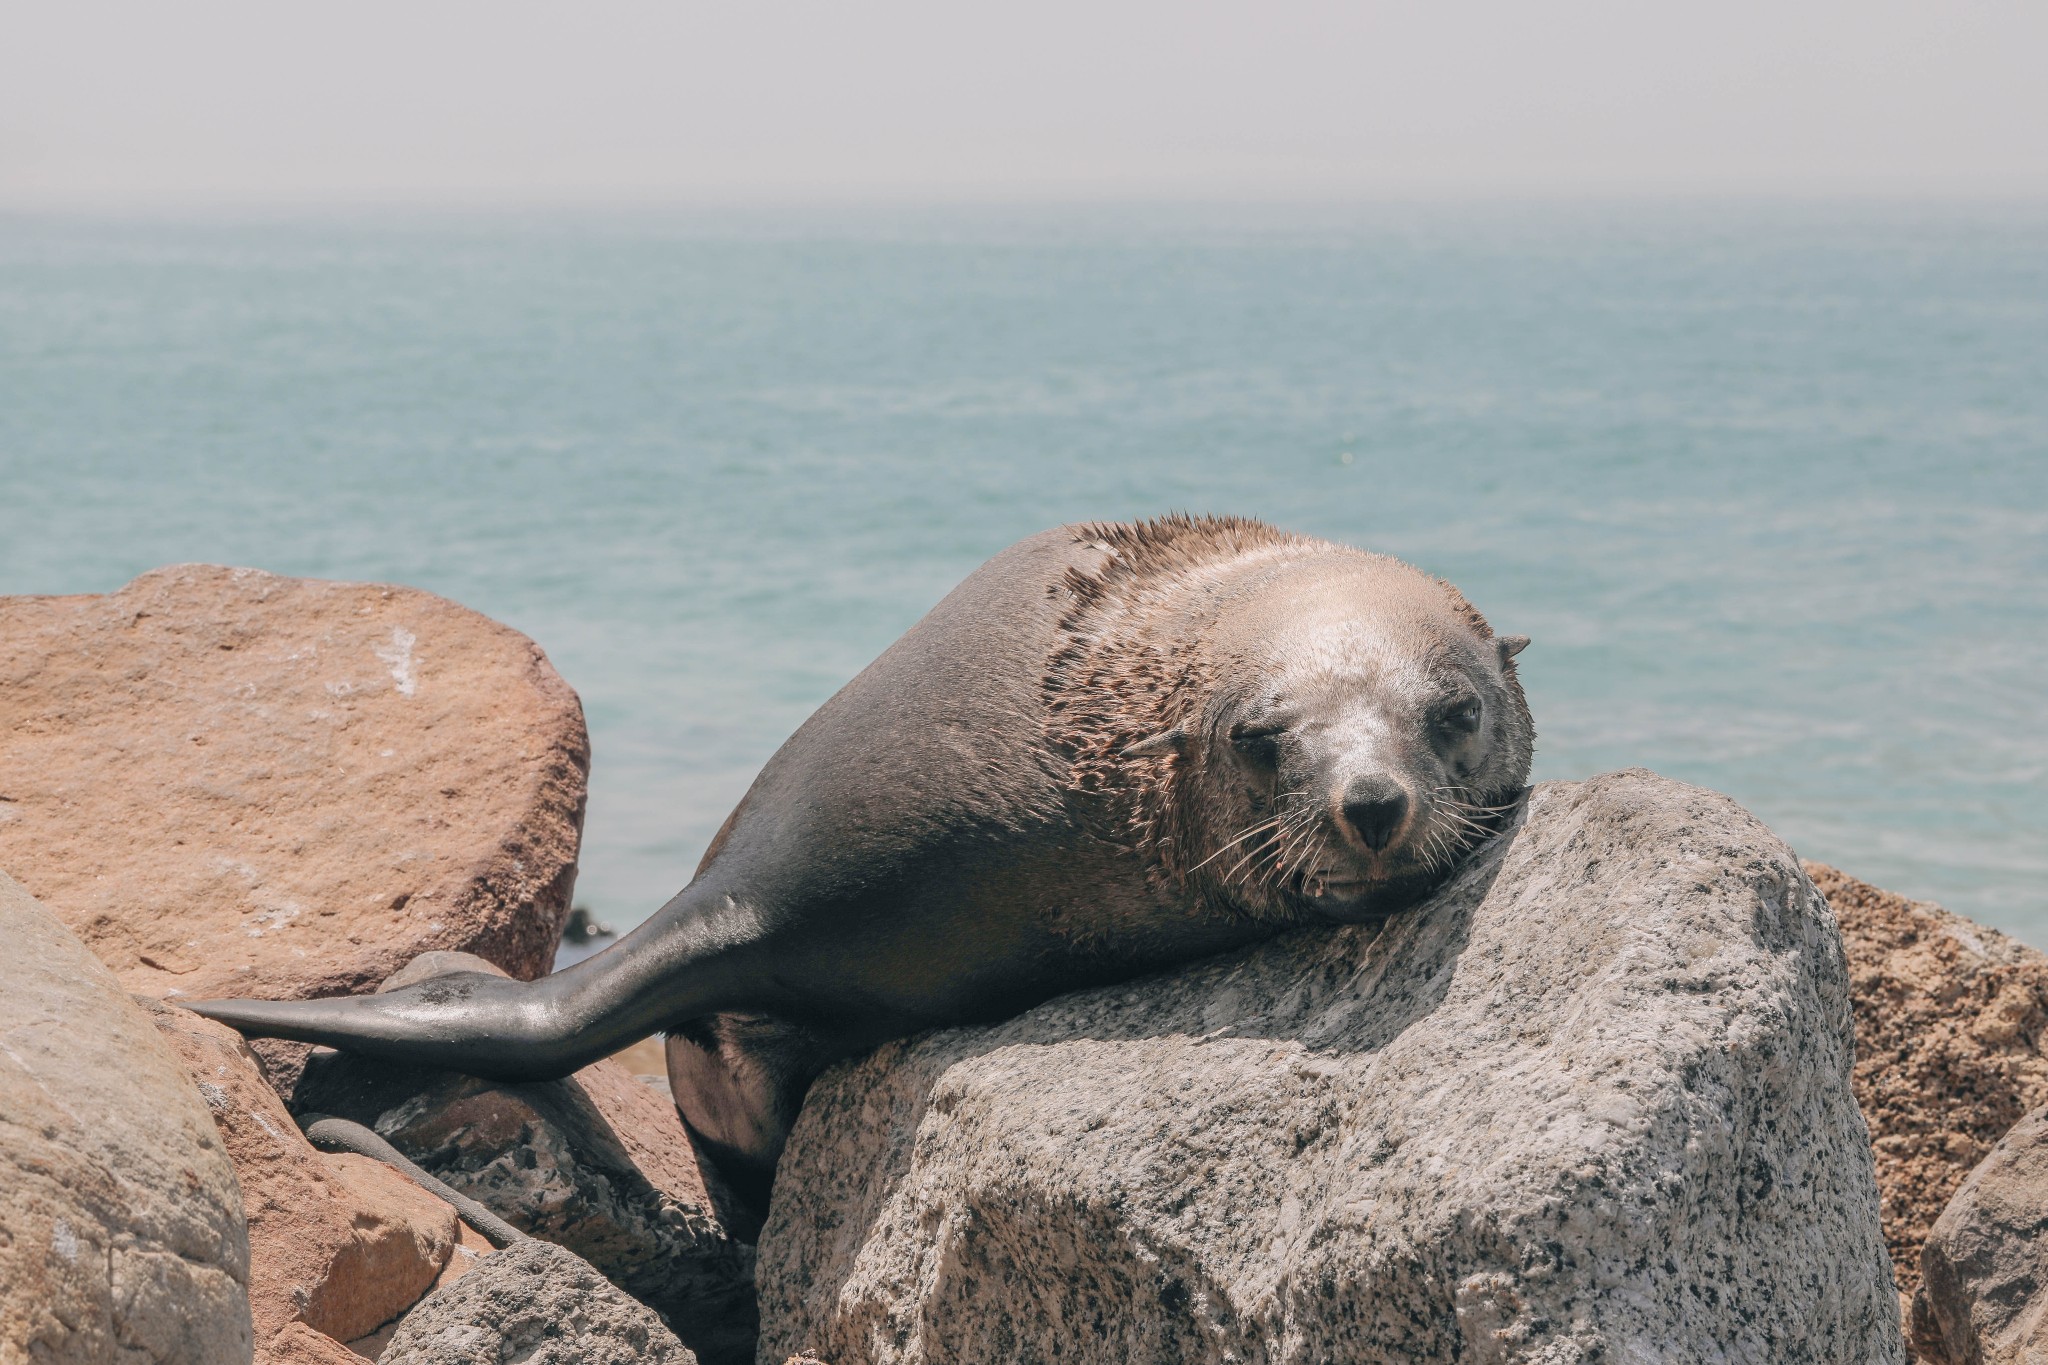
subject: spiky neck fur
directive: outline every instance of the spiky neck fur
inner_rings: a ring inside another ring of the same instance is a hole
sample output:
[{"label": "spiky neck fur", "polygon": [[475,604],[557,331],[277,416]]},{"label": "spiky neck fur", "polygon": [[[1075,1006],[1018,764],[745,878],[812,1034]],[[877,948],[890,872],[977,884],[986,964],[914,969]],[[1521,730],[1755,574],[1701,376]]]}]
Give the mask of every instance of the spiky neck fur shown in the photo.
[{"label": "spiky neck fur", "polygon": [[1173,515],[1139,523],[1089,523],[1073,528],[1076,541],[1107,552],[1096,571],[1069,570],[1065,585],[1073,597],[1044,679],[1047,743],[1068,762],[1068,792],[1092,833],[1142,856],[1155,887],[1167,895],[1223,899],[1217,886],[1191,885],[1190,872],[1201,860],[1199,824],[1190,818],[1185,761],[1176,753],[1126,757],[1128,748],[1166,730],[1196,726],[1217,679],[1205,636],[1201,600],[1209,584],[1251,560],[1327,552],[1332,546],[1248,518]]}]

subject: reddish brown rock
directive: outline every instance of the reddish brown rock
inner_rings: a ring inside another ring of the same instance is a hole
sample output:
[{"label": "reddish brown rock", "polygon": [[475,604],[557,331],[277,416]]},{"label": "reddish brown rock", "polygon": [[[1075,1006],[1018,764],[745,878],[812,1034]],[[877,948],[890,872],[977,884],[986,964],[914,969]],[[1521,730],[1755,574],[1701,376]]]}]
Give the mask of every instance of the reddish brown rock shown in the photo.
[{"label": "reddish brown rock", "polygon": [[1837,914],[1850,967],[1856,1036],[1855,1093],[1872,1135],[1887,1240],[1902,1295],[1910,1296],[1921,1282],[1921,1252],[1935,1223],[1970,1172],[2022,1116],[2048,1102],[2048,1062],[2039,1051],[2048,1022],[2048,956],[1931,903],[1908,901],[1821,864],[1806,863],[1806,870]]},{"label": "reddish brown rock", "polygon": [[290,1324],[299,1322],[339,1344],[366,1336],[405,1311],[435,1286],[451,1257],[458,1229],[454,1210],[398,1173],[366,1157],[318,1152],[304,1139],[285,1106],[264,1080],[255,1059],[232,1029],[138,996],[193,1078],[234,1164],[249,1227],[251,1308],[258,1342],[275,1343]]},{"label": "reddish brown rock", "polygon": [[548,969],[573,882],[589,752],[579,702],[533,642],[475,613],[415,589],[286,578],[251,570],[187,564],[153,571],[108,596],[0,597],[0,865],[9,869],[137,993],[301,997],[365,990],[423,949],[467,949],[529,979]]},{"label": "reddish brown rock", "polygon": [[[465,1221],[458,1224],[458,1242],[428,1296],[454,1283],[479,1265],[481,1258],[493,1252],[493,1245]],[[400,1316],[370,1335],[350,1341],[347,1346],[356,1356],[374,1360],[381,1356],[406,1318]]]},{"label": "reddish brown rock", "polygon": [[281,1329],[258,1350],[255,1365],[362,1365],[365,1356],[302,1323],[292,1322]]}]

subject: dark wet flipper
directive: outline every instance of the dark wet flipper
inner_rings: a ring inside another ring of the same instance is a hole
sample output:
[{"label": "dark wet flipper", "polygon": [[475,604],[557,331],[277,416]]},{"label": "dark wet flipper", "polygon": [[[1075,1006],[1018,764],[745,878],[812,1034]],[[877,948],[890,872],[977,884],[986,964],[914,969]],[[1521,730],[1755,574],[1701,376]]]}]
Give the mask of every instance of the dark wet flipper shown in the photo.
[{"label": "dark wet flipper", "polygon": [[526,983],[479,973],[460,973],[431,979],[387,993],[297,1001],[237,999],[179,1002],[194,1012],[230,1025],[247,1036],[285,1039],[325,1045],[376,1058],[506,1080],[541,1080],[566,1075],[606,1054],[605,1040],[567,1018],[543,983]]},{"label": "dark wet flipper", "polygon": [[718,889],[694,883],[647,923],[601,954],[532,983],[470,970],[435,976],[384,993],[297,1001],[234,999],[177,1002],[252,1036],[309,1042],[403,1064],[445,1069],[497,1080],[542,1080],[565,1076],[682,1019],[775,1004],[773,952],[764,952],[759,914]]}]

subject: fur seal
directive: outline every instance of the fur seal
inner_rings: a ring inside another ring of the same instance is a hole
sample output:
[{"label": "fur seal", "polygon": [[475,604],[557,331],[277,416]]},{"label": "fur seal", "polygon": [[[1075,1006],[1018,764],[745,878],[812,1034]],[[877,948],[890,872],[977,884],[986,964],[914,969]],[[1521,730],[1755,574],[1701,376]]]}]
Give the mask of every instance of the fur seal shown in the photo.
[{"label": "fur seal", "polygon": [[1512,661],[1527,639],[1496,635],[1455,588],[1394,559],[1280,531],[1256,520],[1173,516],[1145,523],[1066,526],[1025,540],[991,559],[809,718],[773,756],[718,832],[690,883],[636,931],[587,961],[531,983],[465,972],[382,994],[295,1002],[218,1000],[188,1006],[254,1036],[289,1038],[500,1079],[556,1078],[661,1030],[680,1114],[725,1166],[766,1178],[811,1079],[831,1061],[930,1026],[1004,1018],[1054,995],[1233,947],[1302,923],[1376,921],[1423,896],[1494,830],[1525,789],[1534,732]]}]

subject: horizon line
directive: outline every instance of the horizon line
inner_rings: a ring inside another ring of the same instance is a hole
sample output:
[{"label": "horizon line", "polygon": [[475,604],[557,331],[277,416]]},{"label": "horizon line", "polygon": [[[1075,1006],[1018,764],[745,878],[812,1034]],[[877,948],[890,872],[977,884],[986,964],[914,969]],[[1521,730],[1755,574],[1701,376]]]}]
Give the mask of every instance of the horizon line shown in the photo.
[{"label": "horizon line", "polygon": [[855,210],[1358,210],[1438,207],[1613,207],[1670,205],[1776,207],[1846,206],[2048,208],[2048,187],[1752,186],[1586,186],[1551,188],[1520,186],[1413,186],[1350,190],[1151,189],[1116,192],[1079,186],[1018,189],[911,188],[709,189],[695,192],[539,193],[505,190],[446,193],[408,191],[271,195],[12,195],[0,186],[0,218],[200,218],[220,216],[530,215]]}]

